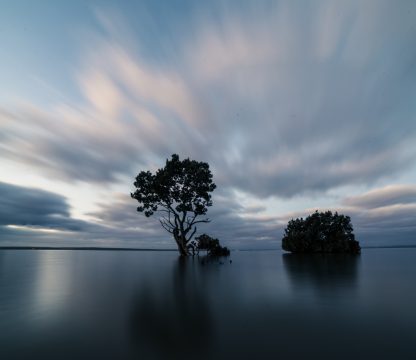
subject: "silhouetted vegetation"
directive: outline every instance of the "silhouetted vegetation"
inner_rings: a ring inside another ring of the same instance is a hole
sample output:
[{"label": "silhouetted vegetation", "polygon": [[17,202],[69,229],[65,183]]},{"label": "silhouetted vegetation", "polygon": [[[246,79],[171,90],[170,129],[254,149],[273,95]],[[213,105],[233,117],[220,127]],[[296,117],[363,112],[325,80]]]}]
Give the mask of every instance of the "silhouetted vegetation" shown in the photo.
[{"label": "silhouetted vegetation", "polygon": [[304,219],[302,218],[289,221],[285,230],[285,234],[282,240],[282,248],[287,251],[301,253],[360,253],[360,249],[359,242],[355,240],[353,229],[349,216],[345,216],[337,213],[333,214],[331,211],[321,212],[316,211],[314,214],[310,215]]},{"label": "silhouetted vegetation", "polygon": [[137,176],[134,183],[136,191],[130,195],[139,202],[138,212],[143,212],[147,218],[158,212],[163,215],[159,220],[163,228],[173,235],[181,255],[186,257],[189,253],[189,245],[197,230],[196,224],[210,222],[209,218],[197,218],[206,215],[208,208],[212,203],[210,193],[217,187],[212,181],[212,174],[207,163],[194,161],[188,158],[181,161],[178,155],[172,154],[171,160],[167,159],[165,167],[157,170],[154,175],[149,171],[141,171]]},{"label": "silhouetted vegetation", "polygon": [[195,238],[196,242],[197,240],[197,247],[198,251],[201,250],[206,250],[209,256],[229,256],[230,254],[230,250],[226,247],[222,247],[220,244],[218,239],[210,237],[210,236],[206,234],[203,234]]}]

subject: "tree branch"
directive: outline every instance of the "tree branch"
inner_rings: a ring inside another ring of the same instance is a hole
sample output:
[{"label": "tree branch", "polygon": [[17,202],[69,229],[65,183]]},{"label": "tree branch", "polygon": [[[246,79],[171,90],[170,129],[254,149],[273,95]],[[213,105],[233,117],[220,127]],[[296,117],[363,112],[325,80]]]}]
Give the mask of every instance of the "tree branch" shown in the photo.
[{"label": "tree branch", "polygon": [[209,219],[204,219],[202,220],[195,221],[191,224],[194,225],[198,223],[209,223],[212,221]]},{"label": "tree branch", "polygon": [[197,227],[195,227],[193,231],[187,241],[187,245],[192,239],[192,238],[196,232],[197,231]]},{"label": "tree branch", "polygon": [[173,234],[173,228],[170,227],[161,220],[163,219],[159,219],[159,221],[164,229],[170,233]]},{"label": "tree branch", "polygon": [[172,212],[175,217],[175,219],[179,219],[177,220],[181,219],[179,218],[179,214],[174,210],[170,204],[165,204],[167,205],[162,205],[164,206]]},{"label": "tree branch", "polygon": [[168,218],[164,217],[161,218],[167,223],[169,223],[172,228],[176,227],[176,225],[172,223],[171,217],[171,213],[169,211],[168,214]]},{"label": "tree branch", "polygon": [[171,229],[174,229],[175,227],[170,221],[165,218],[160,218],[159,221],[161,222],[167,227]]}]

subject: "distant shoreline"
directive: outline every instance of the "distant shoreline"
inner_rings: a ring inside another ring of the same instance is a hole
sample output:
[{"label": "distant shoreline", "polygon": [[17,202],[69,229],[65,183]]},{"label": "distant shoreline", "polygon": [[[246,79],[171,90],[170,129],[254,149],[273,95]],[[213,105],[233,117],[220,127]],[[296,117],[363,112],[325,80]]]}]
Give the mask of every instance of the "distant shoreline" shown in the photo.
[{"label": "distant shoreline", "polygon": [[175,249],[161,249],[133,248],[103,247],[61,247],[39,246],[0,246],[0,250],[88,250],[111,251],[178,251]]},{"label": "distant shoreline", "polygon": [[[64,247],[42,246],[0,246],[0,250],[75,250],[98,251],[151,251],[153,252],[157,251],[164,252],[176,252],[178,249],[163,249],[141,248],[133,248],[111,247],[72,247],[68,246]],[[362,249],[383,249],[406,248],[416,248],[416,245],[385,245],[383,246],[362,246]],[[281,249],[236,249],[233,251],[284,251]]]}]

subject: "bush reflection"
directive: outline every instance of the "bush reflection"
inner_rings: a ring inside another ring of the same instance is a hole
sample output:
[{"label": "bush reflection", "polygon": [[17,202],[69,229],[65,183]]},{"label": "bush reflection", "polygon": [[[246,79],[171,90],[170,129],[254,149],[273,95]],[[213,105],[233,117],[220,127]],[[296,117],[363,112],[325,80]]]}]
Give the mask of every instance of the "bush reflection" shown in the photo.
[{"label": "bush reflection", "polygon": [[292,285],[296,287],[312,287],[318,291],[329,291],[338,289],[349,290],[356,287],[359,276],[360,255],[346,254],[283,254],[283,263],[288,277]]}]

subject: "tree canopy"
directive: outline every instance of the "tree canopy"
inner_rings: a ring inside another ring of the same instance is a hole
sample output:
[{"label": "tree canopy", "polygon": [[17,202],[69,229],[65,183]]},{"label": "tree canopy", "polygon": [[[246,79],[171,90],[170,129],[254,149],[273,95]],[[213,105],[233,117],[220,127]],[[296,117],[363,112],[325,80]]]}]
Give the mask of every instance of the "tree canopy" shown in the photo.
[{"label": "tree canopy", "polygon": [[355,239],[353,232],[353,228],[350,217],[338,213],[332,214],[332,211],[320,212],[317,211],[304,219],[300,218],[294,220],[290,220],[285,230],[285,234],[282,240],[282,248],[287,251],[296,252],[317,252],[338,253],[342,252],[351,253],[360,253],[360,248],[359,243]]},{"label": "tree canopy", "polygon": [[149,171],[142,171],[136,176],[134,184],[136,190],[131,196],[141,204],[137,207],[137,212],[142,212],[147,218],[158,212],[160,216],[159,220],[163,228],[173,235],[181,255],[188,255],[187,245],[196,233],[198,223],[206,223],[210,221],[205,215],[212,204],[211,193],[216,187],[212,180],[212,174],[207,163],[188,159],[180,160],[178,154],[174,154],[166,162],[165,167],[158,169],[154,174]]}]

